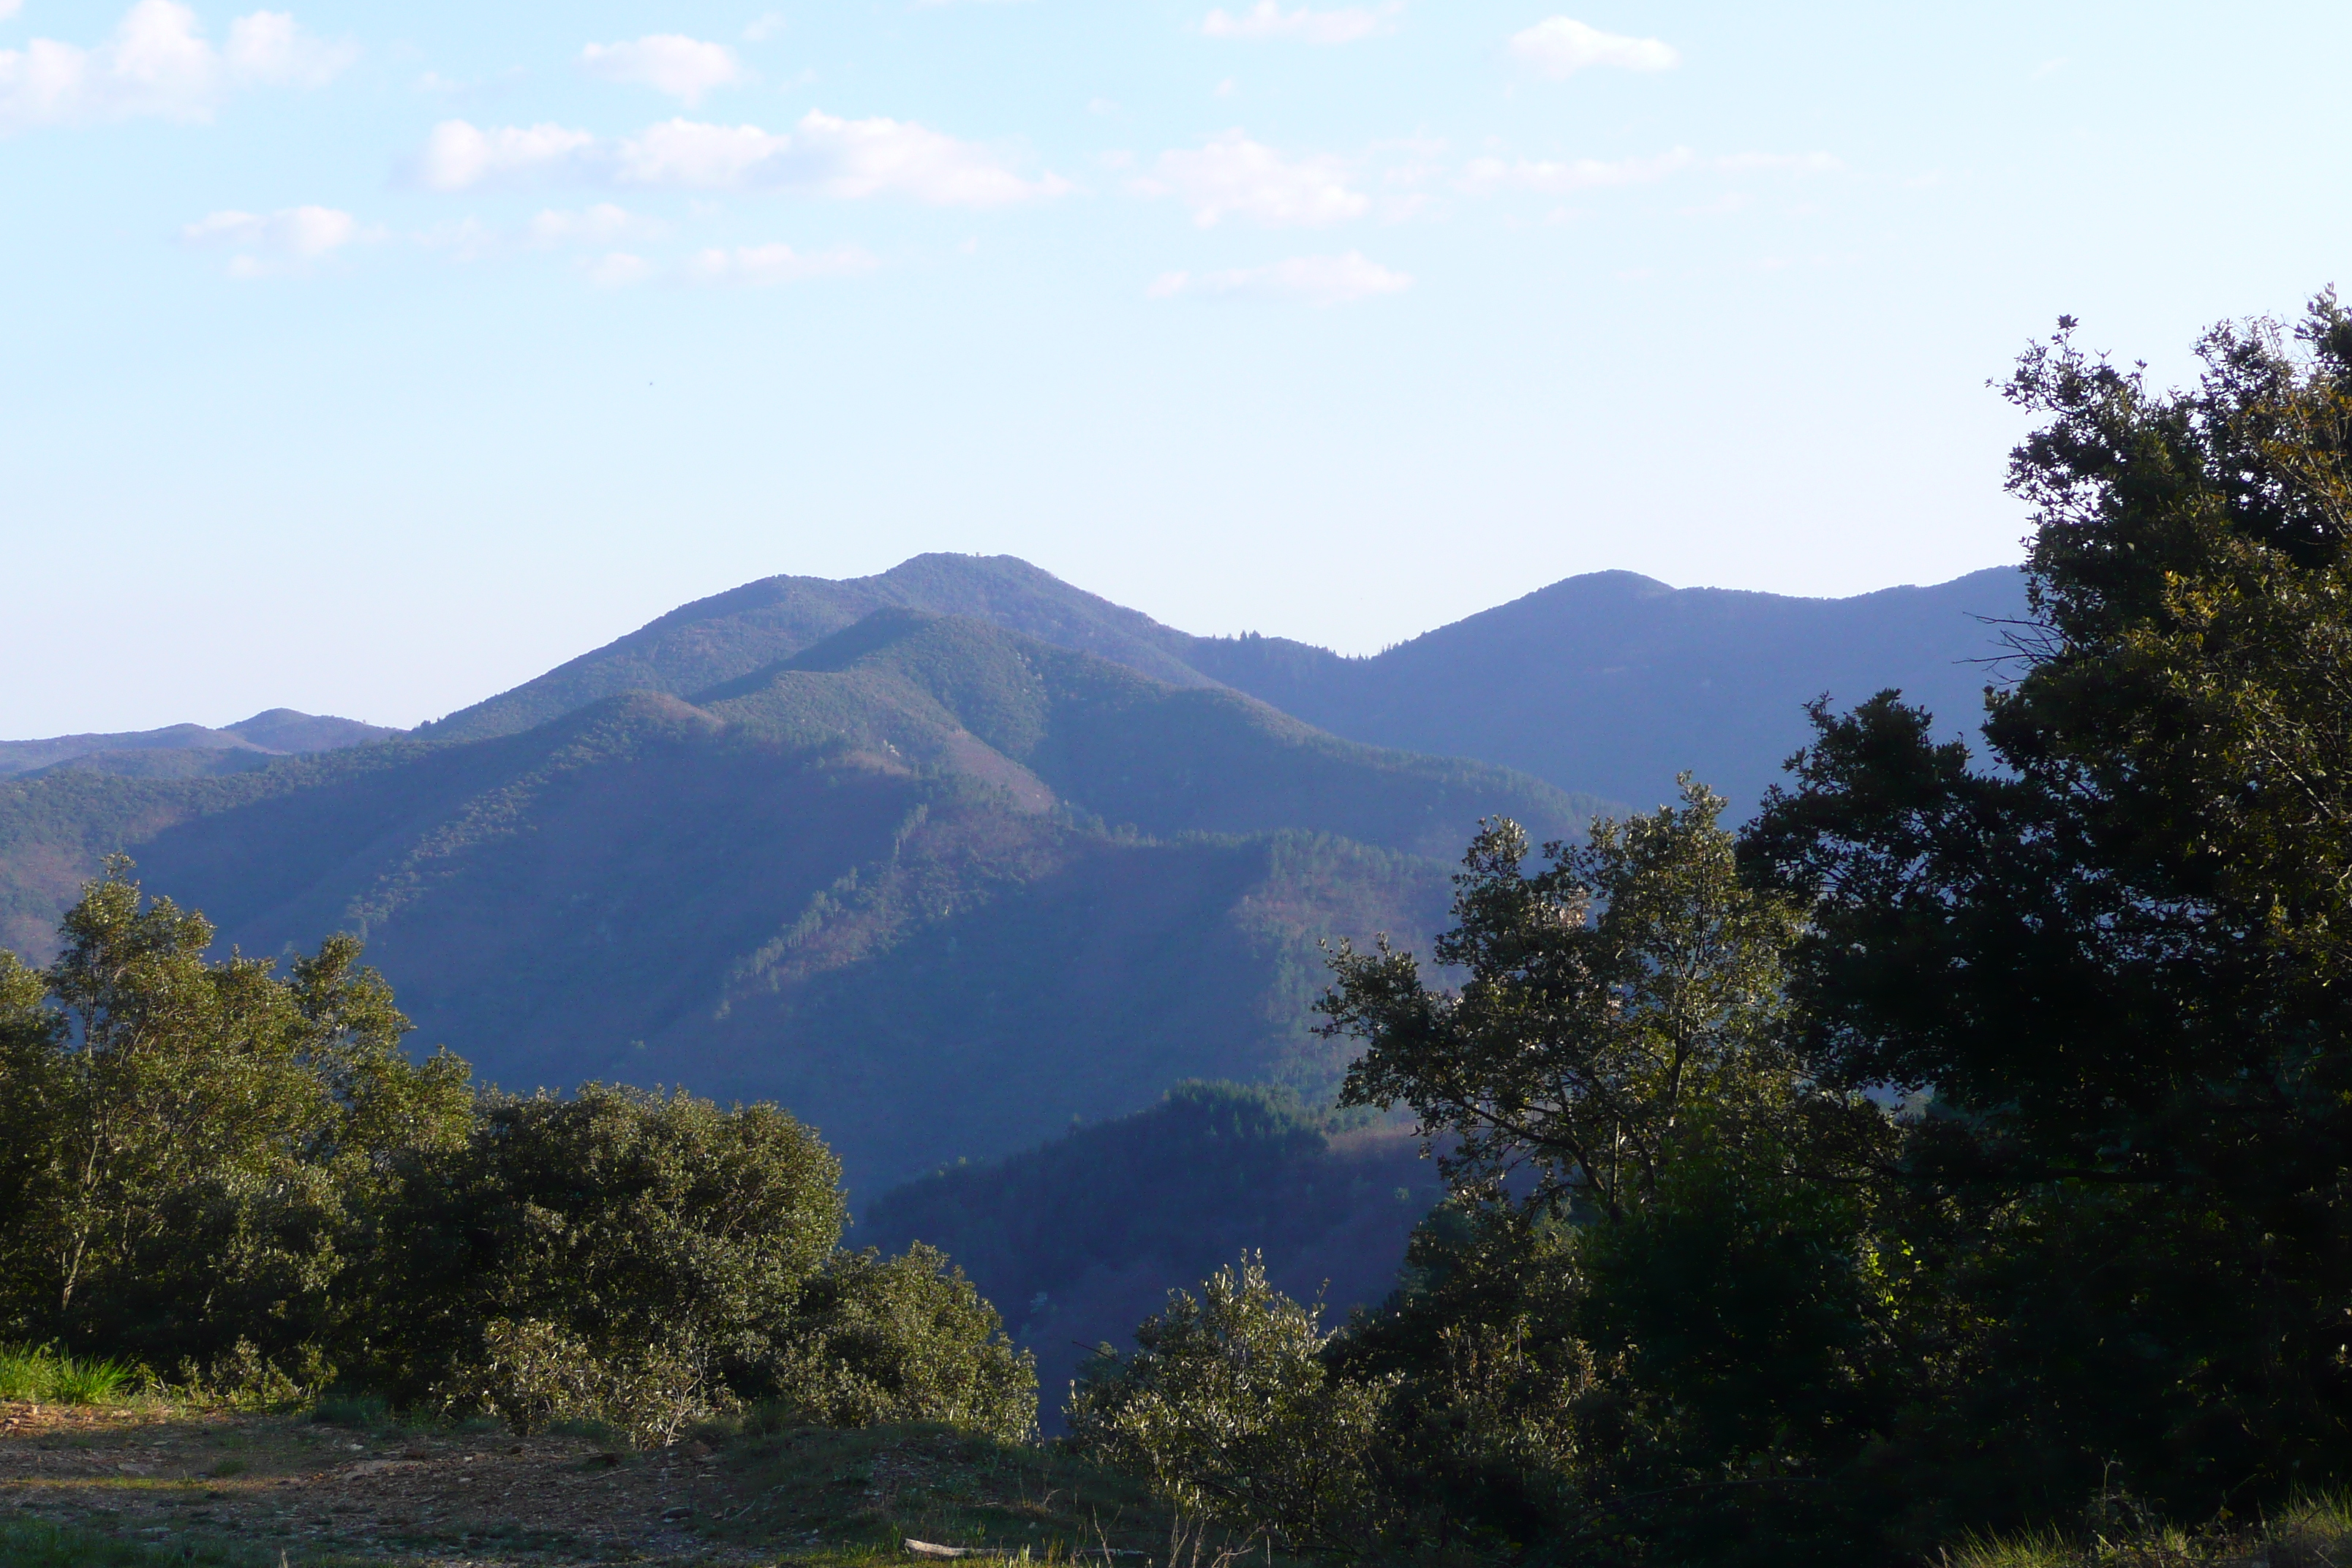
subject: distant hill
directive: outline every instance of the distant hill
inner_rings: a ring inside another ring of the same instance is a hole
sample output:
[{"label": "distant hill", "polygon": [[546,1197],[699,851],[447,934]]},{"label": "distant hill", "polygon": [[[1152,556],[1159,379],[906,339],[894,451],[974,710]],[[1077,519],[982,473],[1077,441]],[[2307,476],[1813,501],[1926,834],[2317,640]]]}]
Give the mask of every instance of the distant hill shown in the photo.
[{"label": "distant hill", "polygon": [[2024,617],[2024,584],[2019,570],[1996,567],[1931,587],[1899,587],[1844,599],[1813,599],[1716,589],[1677,589],[1630,572],[1575,576],[1367,658],[1349,658],[1279,638],[1193,639],[1185,656],[1192,668],[1340,735],[1379,745],[1484,759],[1645,808],[1672,796],[1676,772],[1689,768],[1748,811],[1810,733],[1801,705],[1818,695],[1846,708],[1890,686],[1933,710],[1946,732],[1971,737],[1982,716],[1982,689],[1998,679],[2001,623]]},{"label": "distant hill", "polygon": [[1343,1321],[1350,1307],[1377,1305],[1392,1289],[1412,1228],[1443,1195],[1442,1184],[1404,1130],[1373,1126],[1339,1133],[1284,1092],[1228,1084],[1183,1083],[1146,1110],[1083,1128],[999,1161],[946,1168],[882,1194],[862,1216],[852,1240],[894,1252],[919,1239],[946,1249],[1003,1312],[1010,1331],[1038,1357],[1045,1425],[1054,1429],[1070,1381],[1095,1344],[1129,1350],[1135,1324],[1163,1307],[1169,1288],[1191,1288],[1247,1250],[1262,1251],[1273,1282],[1301,1300],[1323,1300],[1328,1324]]},{"label": "distant hill", "polygon": [[1689,768],[1748,810],[1808,732],[1801,705],[1818,695],[1848,706],[1890,685],[1932,708],[1950,733],[1972,733],[2000,645],[1997,623],[2024,615],[2022,574],[1995,568],[1931,587],[1903,587],[1838,600],[1709,589],[1679,589],[1626,572],[1574,576],[1370,658],[1352,658],[1285,638],[1192,637],[1075,587],[1016,558],[930,554],[863,580],[774,577],[689,605],[530,682],[418,731],[421,735],[467,739],[515,731],[625,689],[688,694],[784,660],[882,607],[914,608],[978,619],[1117,662],[1172,685],[1232,687],[1348,740],[1429,754],[1470,757],[1522,770],[1564,788],[1646,807],[1673,795],[1676,773]]},{"label": "distant hill", "polygon": [[149,888],[205,910],[245,952],[272,953],[339,928],[359,931],[430,1043],[446,1042],[508,1087],[564,1086],[595,1076],[782,1100],[825,1131],[864,1191],[950,1158],[1008,1152],[1069,1124],[1129,1112],[1190,1076],[1280,1081],[1321,1097],[1344,1064],[1307,1026],[1321,974],[1318,939],[1386,931],[1423,945],[1446,907],[1448,859],[1486,813],[1507,812],[1549,834],[1570,833],[1600,803],[1489,765],[1400,754],[1338,740],[1231,689],[1178,687],[979,621],[884,609],[795,655],[692,694],[615,693],[526,731],[471,742],[408,740],[278,762],[261,773],[182,781],[66,773],[0,783],[0,885],[18,947],[109,847],[131,847]]},{"label": "distant hill", "polygon": [[0,742],[0,779],[61,766],[129,777],[185,777],[247,771],[267,765],[270,758],[341,749],[395,735],[394,730],[345,719],[274,709],[220,730],[188,723],[146,731],[77,735]]},{"label": "distant hill", "polygon": [[881,609],[910,608],[980,620],[1069,649],[1096,655],[1175,686],[1214,684],[1184,662],[1180,650],[1192,640],[1138,613],[1084,592],[1015,557],[937,554],[919,555],[873,577],[845,580],[782,576],[768,578],[681,606],[632,633],[511,689],[418,729],[418,735],[436,739],[478,739],[525,730],[620,690],[646,690],[686,696],[791,658]]}]

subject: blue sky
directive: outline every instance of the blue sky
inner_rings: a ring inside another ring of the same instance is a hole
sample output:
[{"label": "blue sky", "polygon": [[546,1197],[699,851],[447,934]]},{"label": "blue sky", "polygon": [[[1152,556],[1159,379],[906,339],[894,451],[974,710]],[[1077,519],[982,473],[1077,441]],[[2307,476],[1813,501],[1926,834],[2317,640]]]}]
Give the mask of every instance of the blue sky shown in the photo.
[{"label": "blue sky", "polygon": [[948,4],[538,4],[0,0],[0,537],[9,589],[0,736],[229,720],[277,704],[410,724],[509,685],[690,598],[776,572],[862,574],[926,549],[1013,553],[1192,631],[1280,633],[1366,652],[1576,572],[1627,567],[1680,584],[1841,595],[2017,560],[2023,520],[1999,485],[2017,419],[1984,384],[2062,310],[2083,316],[2089,339],[2178,380],[2202,323],[2297,304],[2352,256],[2346,5],[1502,4],[965,0]]}]

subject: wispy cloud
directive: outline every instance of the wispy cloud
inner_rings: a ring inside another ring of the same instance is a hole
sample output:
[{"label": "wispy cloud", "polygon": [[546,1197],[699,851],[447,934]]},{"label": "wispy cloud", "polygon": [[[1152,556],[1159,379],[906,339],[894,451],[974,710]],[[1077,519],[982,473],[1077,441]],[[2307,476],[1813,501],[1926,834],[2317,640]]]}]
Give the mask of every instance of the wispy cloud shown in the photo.
[{"label": "wispy cloud", "polygon": [[776,132],[751,124],[726,126],[676,119],[648,127],[635,136],[609,141],[552,124],[482,129],[459,120],[436,126],[416,165],[417,180],[432,189],[458,190],[487,183],[564,177],[635,187],[704,190],[760,188],[799,191],[842,199],[895,195],[938,206],[992,207],[1056,197],[1073,188],[1057,175],[1024,179],[986,149],[908,121],[875,118],[852,121],[811,110],[789,132]]},{"label": "wispy cloud", "polygon": [[216,211],[183,228],[182,237],[190,245],[220,247],[235,252],[228,268],[232,276],[250,278],[299,271],[359,241],[382,237],[381,231],[365,230],[352,213],[318,205],[305,205],[261,215],[235,210]]},{"label": "wispy cloud", "polygon": [[432,190],[455,191],[486,184],[516,183],[586,168],[597,150],[597,140],[592,133],[546,122],[534,126],[480,129],[461,119],[442,121],[431,130],[415,168],[416,182]]},{"label": "wispy cloud", "polygon": [[1586,68],[1600,67],[1646,72],[1670,69],[1679,64],[1679,53],[1662,40],[1607,33],[1564,16],[1549,18],[1511,37],[1509,53],[1546,75],[1561,80]]},{"label": "wispy cloud", "polygon": [[1412,276],[1375,263],[1357,251],[1343,255],[1298,257],[1265,266],[1198,274],[1180,270],[1161,275],[1146,291],[1150,298],[1166,299],[1187,295],[1213,297],[1258,297],[1294,300],[1320,308],[1352,303],[1404,291],[1414,284]]},{"label": "wispy cloud", "polygon": [[258,87],[317,88],[333,79],[357,57],[355,47],[325,42],[299,28],[289,14],[260,11],[233,20],[225,47],[216,48],[205,37],[193,9],[173,0],[138,0],[105,40],[88,47],[51,39],[34,39],[22,49],[0,50],[0,131],[144,117],[204,121],[236,90]]},{"label": "wispy cloud", "polygon": [[608,81],[647,86],[694,107],[705,93],[718,88],[739,85],[750,78],[730,47],[674,34],[656,35],[611,45],[588,44],[577,60],[583,72]]},{"label": "wispy cloud", "polygon": [[1553,195],[1654,183],[1698,164],[1701,160],[1688,148],[1677,148],[1663,153],[1612,161],[1590,159],[1558,161],[1487,158],[1471,160],[1465,167],[1462,184],[1471,192],[1483,194],[1509,188]]},{"label": "wispy cloud", "polygon": [[1346,160],[1327,156],[1286,156],[1234,130],[1196,149],[1166,151],[1157,159],[1151,177],[1134,182],[1131,188],[1145,195],[1175,195],[1192,209],[1195,222],[1205,228],[1233,216],[1270,226],[1315,226],[1360,217],[1370,209],[1370,198],[1349,186],[1350,167]]},{"label": "wispy cloud", "polygon": [[1261,0],[1254,8],[1236,16],[1220,8],[1211,10],[1200,26],[1203,37],[1224,39],[1288,39],[1320,45],[1344,44],[1393,31],[1403,6],[1400,0],[1372,7],[1356,6],[1318,10],[1304,6],[1289,11],[1283,10],[1276,0]]}]

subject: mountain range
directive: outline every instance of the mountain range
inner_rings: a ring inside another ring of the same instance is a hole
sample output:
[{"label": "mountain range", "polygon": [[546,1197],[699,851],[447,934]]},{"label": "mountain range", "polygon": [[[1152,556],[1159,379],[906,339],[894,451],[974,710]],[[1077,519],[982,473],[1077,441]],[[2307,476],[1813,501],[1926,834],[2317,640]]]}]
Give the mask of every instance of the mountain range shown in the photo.
[{"label": "mountain range", "polygon": [[1891,686],[1936,712],[1952,734],[1972,733],[1986,686],[1999,679],[2002,626],[2026,617],[2022,574],[1993,568],[1945,583],[1831,600],[1669,585],[1627,572],[1574,576],[1368,658],[1349,658],[1286,638],[1193,637],[1070,585],[1019,559],[929,554],[862,580],[772,576],[686,605],[523,685],[419,729],[418,734],[468,739],[514,732],[623,689],[686,692],[748,673],[887,607],[909,607],[976,619],[1109,660],[1177,687],[1228,686],[1344,738],[1399,750],[1468,757],[1525,771],[1565,789],[1644,807],[1673,798],[1677,773],[1689,768],[1743,807],[1750,807],[1808,732],[1801,704],[1822,695],[1843,708]]},{"label": "mountain range", "polygon": [[[1382,935],[1422,952],[1445,922],[1453,862],[1482,816],[1511,815],[1541,841],[1668,796],[1688,766],[1747,807],[1807,733],[1802,703],[1901,687],[1964,731],[2023,595],[2013,570],[1837,601],[1674,588],[1624,573],[1573,578],[1368,658],[1275,638],[1190,637],[1008,557],[927,556],[863,580],[774,577],[689,605],[506,692],[409,732],[275,710],[236,725],[0,743],[0,946],[46,958],[59,912],[110,852],[129,851],[147,889],[206,911],[226,948],[282,955],[340,928],[362,934],[428,1046],[447,1044],[509,1089],[614,1079],[784,1103],[827,1137],[879,1239],[936,1241],[962,1257],[1058,1375],[1072,1336],[1106,1334],[1239,1246],[1276,1247],[1277,1276],[1347,1307],[1378,1294],[1434,1189],[1395,1128],[1330,1132],[1318,1120],[1346,1060],[1313,1026],[1326,942]],[[1102,1173],[1117,1169],[1136,1195],[1109,1200]]]},{"label": "mountain range", "polygon": [[310,715],[286,709],[270,709],[241,722],[217,729],[186,723],[147,731],[79,734],[31,741],[0,742],[0,779],[61,768],[138,777],[191,777],[257,770],[278,757],[341,749],[399,734],[396,730],[341,718]]}]

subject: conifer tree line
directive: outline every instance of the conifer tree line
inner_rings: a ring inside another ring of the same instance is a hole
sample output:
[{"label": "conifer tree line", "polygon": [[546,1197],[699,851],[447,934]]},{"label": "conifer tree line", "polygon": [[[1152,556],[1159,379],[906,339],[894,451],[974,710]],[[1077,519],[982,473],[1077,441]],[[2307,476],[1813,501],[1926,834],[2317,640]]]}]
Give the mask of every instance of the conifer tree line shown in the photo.
[{"label": "conifer tree line", "polygon": [[[1188,1512],[1336,1556],[1677,1565],[1919,1563],[1983,1532],[2072,1526],[2116,1501],[2181,1521],[2249,1518],[2352,1479],[2352,321],[2326,293],[2300,320],[2213,328],[2196,385],[2170,393],[2081,347],[2073,321],[2022,357],[2005,394],[2039,424],[2012,457],[2011,489],[2032,507],[2029,615],[1989,687],[1980,748],[1949,741],[1897,691],[1813,714],[1814,738],[1746,826],[1694,778],[1677,804],[1542,847],[1497,819],[1468,847],[1448,931],[1429,954],[1338,947],[1325,1026],[1357,1047],[1341,1104],[1415,1118],[1452,1194],[1417,1230],[1393,1296],[1333,1327],[1244,1258],[1099,1353],[1069,1399],[1070,1444],[1149,1479]],[[986,1304],[940,1254],[846,1251],[837,1163],[788,1113],[592,1085],[563,1100],[479,1091],[453,1057],[409,1058],[392,995],[346,936],[289,965],[205,958],[211,930],[114,867],[68,916],[54,964],[0,968],[0,1334],[131,1356],[191,1385],[375,1392],[408,1408],[540,1425],[587,1414],[661,1442],[709,1414],[759,1404],[813,1425],[939,1420],[1018,1440],[1034,1431],[1036,1379]]]}]

